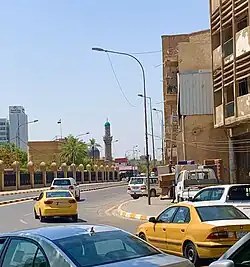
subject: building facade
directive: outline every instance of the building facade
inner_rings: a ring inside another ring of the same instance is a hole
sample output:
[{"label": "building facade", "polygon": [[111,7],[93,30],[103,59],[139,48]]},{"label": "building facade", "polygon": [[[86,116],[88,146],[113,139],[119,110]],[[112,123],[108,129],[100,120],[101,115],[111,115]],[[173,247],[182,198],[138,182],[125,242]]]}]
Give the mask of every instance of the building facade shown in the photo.
[{"label": "building facade", "polygon": [[11,143],[15,143],[20,149],[27,152],[28,136],[28,118],[25,112],[25,111],[24,107],[20,106],[10,106],[9,109],[9,123],[10,141]]},{"label": "building facade", "polygon": [[0,147],[1,145],[1,144],[8,143],[9,141],[9,123],[8,119],[4,118],[0,118]]},{"label": "building facade", "polygon": [[232,183],[239,182],[249,182],[250,162],[250,148],[249,144],[250,136],[250,79],[250,42],[249,7],[250,3],[249,0],[210,0],[210,18],[211,28],[212,50],[213,85],[214,107],[214,126],[217,128],[223,128],[227,133],[229,138],[230,164],[230,179]]}]

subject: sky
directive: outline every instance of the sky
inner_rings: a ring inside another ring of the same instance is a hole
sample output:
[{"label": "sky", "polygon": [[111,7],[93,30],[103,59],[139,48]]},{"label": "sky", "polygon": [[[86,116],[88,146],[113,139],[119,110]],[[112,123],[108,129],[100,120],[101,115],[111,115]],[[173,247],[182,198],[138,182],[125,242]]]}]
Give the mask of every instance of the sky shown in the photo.
[{"label": "sky", "polygon": [[[61,118],[63,135],[77,135],[90,132],[90,136],[83,136],[83,140],[87,142],[89,138],[94,138],[103,146],[104,125],[107,119],[110,121],[113,138],[118,140],[113,146],[114,157],[122,157],[137,144],[142,155],[145,145],[143,99],[136,96],[143,91],[141,72],[137,63],[130,58],[124,56],[110,55],[111,61],[122,89],[125,94],[125,98],[118,85],[106,53],[92,52],[91,47],[101,47],[107,49],[131,53],[150,51],[157,51],[153,53],[136,55],[143,65],[146,72],[146,83],[147,95],[152,97],[153,108],[163,109],[162,98],[161,36],[165,34],[174,34],[191,32],[209,28],[209,0],[118,0],[21,0],[0,0],[0,86],[1,94],[0,117],[8,117],[8,105],[23,105],[30,120],[39,119],[38,123],[29,126],[29,140],[52,140],[56,135],[60,135],[60,129],[57,121]],[[161,133],[160,115],[154,113],[153,121],[155,135],[160,137]],[[160,157],[161,140],[156,137],[155,142],[158,157]],[[152,154],[150,141],[150,154]]]}]

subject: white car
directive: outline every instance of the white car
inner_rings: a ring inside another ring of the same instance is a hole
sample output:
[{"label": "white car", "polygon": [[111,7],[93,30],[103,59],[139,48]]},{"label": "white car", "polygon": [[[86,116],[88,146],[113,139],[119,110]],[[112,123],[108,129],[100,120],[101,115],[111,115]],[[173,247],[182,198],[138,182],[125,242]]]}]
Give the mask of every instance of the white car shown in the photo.
[{"label": "white car", "polygon": [[188,199],[193,202],[208,202],[222,204],[227,203],[232,205],[238,208],[239,209],[249,217],[250,217],[250,184],[230,184],[226,185],[222,185],[206,187],[206,188],[200,190],[192,199]]},{"label": "white car", "polygon": [[80,189],[78,185],[77,184],[76,180],[73,178],[55,178],[52,182],[50,189],[51,190],[69,190],[74,196],[77,201],[80,201]]}]

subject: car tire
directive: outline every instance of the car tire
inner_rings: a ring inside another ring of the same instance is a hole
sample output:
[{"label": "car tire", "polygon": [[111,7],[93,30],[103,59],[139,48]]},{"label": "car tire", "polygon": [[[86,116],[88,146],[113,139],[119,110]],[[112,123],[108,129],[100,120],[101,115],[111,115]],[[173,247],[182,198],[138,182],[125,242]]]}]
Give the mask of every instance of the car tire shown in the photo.
[{"label": "car tire", "polygon": [[135,195],[137,196],[132,196],[133,199],[139,199],[139,196]]},{"label": "car tire", "polygon": [[80,192],[78,197],[77,195],[75,199],[78,201],[82,200],[81,199]]},{"label": "car tire", "polygon": [[34,211],[34,217],[35,219],[39,219],[39,216],[37,214],[35,208]]},{"label": "car tire", "polygon": [[188,242],[184,247],[183,252],[183,256],[191,261],[195,266],[199,265],[199,261],[200,261],[198,253],[195,246],[192,242]]},{"label": "car tire", "polygon": [[77,222],[78,220],[78,215],[76,214],[77,215],[73,215],[72,218],[73,222]]},{"label": "car tire", "polygon": [[154,189],[153,188],[150,192],[150,197],[156,197],[156,190]]},{"label": "car tire", "polygon": [[45,216],[42,216],[41,211],[40,209],[40,217],[39,215],[40,222],[45,222]]},{"label": "car tire", "polygon": [[144,233],[140,233],[139,235],[139,239],[140,238],[145,241],[147,241],[146,238],[145,234]]}]

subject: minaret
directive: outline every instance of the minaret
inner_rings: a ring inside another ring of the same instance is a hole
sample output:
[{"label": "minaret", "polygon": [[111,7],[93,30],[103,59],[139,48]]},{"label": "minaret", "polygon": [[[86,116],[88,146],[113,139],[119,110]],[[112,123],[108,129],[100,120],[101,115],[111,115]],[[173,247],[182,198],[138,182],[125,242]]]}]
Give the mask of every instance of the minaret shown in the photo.
[{"label": "minaret", "polygon": [[105,126],[105,134],[103,138],[104,144],[105,142],[105,160],[108,161],[112,161],[112,141],[113,137],[111,135],[110,124],[108,120],[107,121],[104,126]]}]

